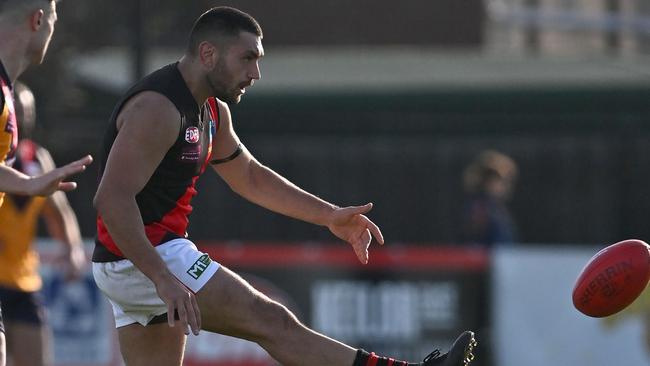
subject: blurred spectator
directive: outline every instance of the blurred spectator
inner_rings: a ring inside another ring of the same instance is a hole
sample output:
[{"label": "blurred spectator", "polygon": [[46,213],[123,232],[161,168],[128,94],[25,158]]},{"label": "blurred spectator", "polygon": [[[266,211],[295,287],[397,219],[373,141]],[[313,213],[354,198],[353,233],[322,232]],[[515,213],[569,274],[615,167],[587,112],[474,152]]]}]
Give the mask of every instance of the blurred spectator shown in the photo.
[{"label": "blurred spectator", "polygon": [[[78,278],[86,261],[76,217],[70,206],[64,193],[59,191],[50,196],[32,196],[6,195],[4,204],[0,208],[0,300],[3,306],[3,314],[7,336],[7,346],[9,365],[26,366],[37,366],[50,365],[52,361],[50,346],[50,332],[45,323],[43,305],[39,291],[42,285],[42,281],[38,272],[38,255],[32,246],[35,235],[39,217],[44,217],[49,235],[62,244],[60,263],[67,279]],[[18,144],[14,168],[30,176],[41,174],[54,168],[54,163],[48,151],[29,140],[35,121],[34,95],[24,84],[16,83],[14,88],[16,112],[20,139]]]},{"label": "blurred spectator", "polygon": [[466,167],[463,177],[463,184],[466,196],[465,206],[463,210],[463,242],[480,244],[490,247],[497,245],[511,244],[517,241],[516,228],[507,204],[511,196],[517,175],[517,166],[513,159],[499,152],[492,150],[485,150],[478,155],[475,160]]}]

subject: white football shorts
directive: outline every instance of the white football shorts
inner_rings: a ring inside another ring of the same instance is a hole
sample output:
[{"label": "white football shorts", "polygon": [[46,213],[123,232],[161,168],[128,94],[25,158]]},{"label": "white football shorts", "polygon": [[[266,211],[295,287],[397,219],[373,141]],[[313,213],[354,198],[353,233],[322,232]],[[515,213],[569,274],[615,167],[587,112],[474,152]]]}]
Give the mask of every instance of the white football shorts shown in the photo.
[{"label": "white football shorts", "polygon": [[[112,306],[117,328],[135,323],[146,325],[155,317],[167,313],[167,305],[158,297],[154,283],[139,270],[135,266],[129,259],[119,260],[120,261],[101,263],[92,263],[93,275],[98,287],[108,298]],[[199,251],[194,243],[186,239],[179,238],[159,245],[155,248],[174,276],[188,288],[195,293],[199,291],[216,272],[220,266],[217,262],[212,261],[208,255]]]}]

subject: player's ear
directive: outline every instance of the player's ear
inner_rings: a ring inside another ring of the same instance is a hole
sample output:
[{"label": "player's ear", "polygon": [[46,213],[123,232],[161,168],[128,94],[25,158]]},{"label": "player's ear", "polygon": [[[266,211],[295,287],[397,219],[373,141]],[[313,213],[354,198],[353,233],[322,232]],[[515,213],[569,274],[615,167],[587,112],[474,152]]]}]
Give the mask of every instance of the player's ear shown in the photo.
[{"label": "player's ear", "polygon": [[33,31],[37,31],[41,26],[45,20],[44,17],[44,11],[41,9],[37,9],[39,10],[33,11],[29,17],[29,25],[31,30]]},{"label": "player's ear", "polygon": [[218,55],[218,49],[211,43],[207,41],[204,41],[199,44],[198,49],[198,55],[201,63],[207,68],[211,70],[215,67],[217,61]]}]

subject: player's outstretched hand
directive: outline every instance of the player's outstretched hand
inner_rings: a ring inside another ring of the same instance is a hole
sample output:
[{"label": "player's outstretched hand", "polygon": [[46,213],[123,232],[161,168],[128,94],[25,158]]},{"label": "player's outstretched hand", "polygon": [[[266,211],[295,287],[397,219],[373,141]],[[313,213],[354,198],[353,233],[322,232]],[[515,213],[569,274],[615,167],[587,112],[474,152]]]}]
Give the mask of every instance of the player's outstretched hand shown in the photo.
[{"label": "player's outstretched hand", "polygon": [[76,189],[76,182],[63,182],[64,179],[71,175],[84,171],[87,165],[91,164],[93,160],[91,156],[88,155],[83,158],[68,164],[59,168],[54,169],[42,175],[34,177],[27,183],[27,190],[28,195],[41,196],[47,196],[57,191],[70,191]]},{"label": "player's outstretched hand", "polygon": [[201,321],[200,310],[194,294],[171,274],[163,280],[155,283],[158,295],[167,306],[168,311],[167,314],[169,327],[176,327],[175,314],[177,311],[180,325],[187,336],[190,328],[194,335],[198,335],[201,328]]},{"label": "player's outstretched hand", "polygon": [[369,255],[368,248],[373,236],[379,244],[384,244],[383,236],[377,225],[364,215],[372,209],[373,205],[372,202],[362,206],[354,206],[338,208],[334,211],[331,222],[328,227],[333,234],[351,244],[358,258],[363,264],[367,264]]}]

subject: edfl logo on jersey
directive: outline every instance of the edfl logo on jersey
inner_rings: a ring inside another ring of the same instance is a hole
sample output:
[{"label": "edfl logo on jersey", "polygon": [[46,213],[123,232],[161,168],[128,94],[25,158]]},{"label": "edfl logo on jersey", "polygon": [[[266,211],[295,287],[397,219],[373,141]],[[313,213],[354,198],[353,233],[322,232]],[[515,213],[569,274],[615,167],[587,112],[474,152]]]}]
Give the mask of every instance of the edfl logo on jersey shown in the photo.
[{"label": "edfl logo on jersey", "polygon": [[186,130],[185,134],[185,138],[186,142],[191,143],[197,143],[199,140],[199,129],[196,127],[188,127]]}]

